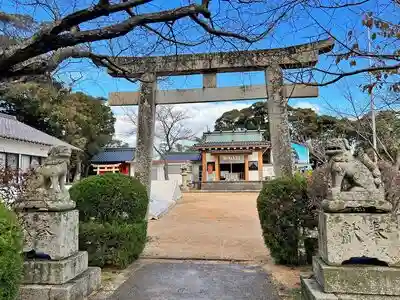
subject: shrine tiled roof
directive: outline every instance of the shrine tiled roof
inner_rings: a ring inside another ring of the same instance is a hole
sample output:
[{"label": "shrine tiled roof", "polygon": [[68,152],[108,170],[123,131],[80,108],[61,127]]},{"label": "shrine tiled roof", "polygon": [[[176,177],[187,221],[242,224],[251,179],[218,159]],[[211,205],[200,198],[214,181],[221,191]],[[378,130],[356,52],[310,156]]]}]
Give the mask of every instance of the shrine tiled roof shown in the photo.
[{"label": "shrine tiled roof", "polygon": [[177,161],[197,161],[201,160],[201,154],[198,152],[171,152],[166,155],[166,159],[170,162]]},{"label": "shrine tiled roof", "polygon": [[122,162],[133,161],[135,156],[135,148],[131,148],[127,147],[125,148],[105,148],[91,159],[92,164],[93,163],[113,163]]},{"label": "shrine tiled roof", "polygon": [[268,141],[234,141],[228,142],[222,141],[220,142],[202,142],[197,144],[193,146],[194,149],[209,148],[223,148],[252,147],[270,147],[270,142]]}]

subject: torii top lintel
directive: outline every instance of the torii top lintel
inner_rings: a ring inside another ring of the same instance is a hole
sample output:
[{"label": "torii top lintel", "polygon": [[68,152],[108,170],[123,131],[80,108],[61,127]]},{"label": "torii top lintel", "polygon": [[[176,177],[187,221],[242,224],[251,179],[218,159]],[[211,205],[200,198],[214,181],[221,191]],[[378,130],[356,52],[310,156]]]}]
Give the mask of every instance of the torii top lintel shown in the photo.
[{"label": "torii top lintel", "polygon": [[[279,65],[284,69],[293,69],[314,66],[318,61],[319,54],[330,52],[333,48],[335,42],[331,39],[328,39],[320,41],[283,48],[259,50],[210,53],[190,54],[186,54],[170,56],[128,57],[118,57],[114,59],[114,63],[124,68],[128,73],[130,78],[138,78],[145,73],[154,73],[158,76],[189,75],[196,74],[234,72],[255,71],[260,71],[271,65]],[[127,73],[116,73],[110,70],[109,74],[115,77],[127,77]]]}]

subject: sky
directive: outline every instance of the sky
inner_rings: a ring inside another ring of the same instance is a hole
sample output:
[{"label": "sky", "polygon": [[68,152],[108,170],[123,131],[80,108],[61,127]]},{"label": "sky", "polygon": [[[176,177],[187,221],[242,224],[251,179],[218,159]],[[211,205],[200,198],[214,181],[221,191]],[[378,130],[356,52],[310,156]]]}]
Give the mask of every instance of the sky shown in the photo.
[{"label": "sky", "polygon": [[[369,9],[390,19],[392,12],[385,3],[391,1],[385,0],[367,1],[364,5],[337,10],[327,9],[311,9],[307,11],[299,9],[295,11],[292,18],[285,20],[264,39],[248,47],[243,43],[230,44],[220,40],[194,47],[178,49],[182,53],[195,53],[219,50],[232,50],[236,47],[243,49],[266,49],[300,44],[327,38],[329,32],[338,38],[333,53],[340,53],[341,41],[347,41],[350,29],[362,47],[366,46],[366,29],[361,25],[362,15]],[[290,99],[289,104],[295,107],[310,108],[321,114],[328,114],[352,117],[356,114],[365,113],[369,110],[369,96],[361,91],[359,85],[366,82],[365,74],[347,78],[329,86],[319,88],[319,97],[311,99]],[[73,83],[71,86],[74,91],[81,91],[94,96],[108,98],[109,92],[128,91],[138,91],[138,85],[121,78],[114,78],[108,75],[106,70],[93,66],[90,62],[72,60],[63,65],[55,76],[65,82]],[[254,28],[255,34],[269,25],[265,13],[265,4],[254,5],[238,13],[233,9],[229,9],[225,6],[227,2],[213,0],[211,9],[220,25],[225,25],[236,32],[240,32],[239,21]],[[199,135],[208,128],[213,129],[215,120],[228,110],[245,108],[256,101],[237,101],[231,102],[189,104],[178,105],[191,117],[186,125]],[[139,31],[122,38],[95,44],[94,48],[97,52],[109,54],[109,51],[123,49],[122,55],[146,55],[154,41],[152,37],[145,36]],[[248,73],[234,73],[218,74],[217,81],[218,87],[265,84],[264,72],[250,72]],[[202,79],[200,75],[169,77],[158,84],[160,89],[202,88]],[[115,127],[116,137],[133,145],[135,144],[135,137],[131,132],[132,124],[127,121],[125,109],[113,107],[112,109],[117,119]],[[27,0],[18,0],[19,6],[12,5],[12,1],[0,0],[0,9],[12,12],[21,12],[33,14],[37,20],[46,21],[50,14],[41,8],[21,5],[31,1]],[[187,40],[196,41],[203,36],[202,32],[190,22],[182,21],[177,34]],[[334,62],[334,58],[331,53],[320,56],[318,67],[325,70],[336,71],[340,69],[345,71],[350,69],[349,62],[344,62],[337,66]],[[148,13],[194,2],[187,0],[156,0],[151,5],[144,7]],[[70,0],[56,0],[64,14],[71,12],[72,8],[86,7],[92,0],[75,0],[76,6],[71,5]],[[176,48],[165,46],[152,49],[152,55],[173,54]],[[104,23],[87,23],[81,29],[93,29]],[[126,14],[109,17],[119,21],[126,18]],[[323,74],[314,74],[317,81],[324,80]],[[358,61],[358,66],[366,66],[367,61]],[[266,22],[259,26],[255,26],[265,18]],[[350,93],[353,103],[348,100]],[[374,48],[379,41],[375,41]]]},{"label": "sky", "polygon": [[[383,8],[378,5],[374,7],[368,4],[357,9],[351,9],[344,11],[312,11],[309,16],[300,16],[291,23],[284,24],[269,37],[249,49],[264,49],[299,44],[326,38],[328,37],[321,28],[329,29],[337,37],[345,41],[349,30],[353,30],[353,35],[360,35],[359,42],[366,44],[366,30],[361,24],[362,14],[369,9],[379,12]],[[353,118],[358,115],[368,112],[369,108],[370,98],[366,93],[361,92],[360,85],[366,82],[366,75],[360,75],[343,79],[339,82],[328,86],[319,88],[319,97],[315,98],[295,99],[290,99],[289,104],[294,107],[310,108],[321,114],[328,114]],[[225,112],[234,109],[242,109],[257,101],[233,101],[224,102],[189,104],[179,104],[180,108],[186,110],[191,119],[184,124],[199,136],[208,129],[213,129],[215,120]],[[87,62],[85,68],[92,71],[87,71],[82,79],[77,82],[73,89],[84,91],[95,96],[107,97],[110,92],[127,91],[138,91],[138,85],[131,83],[124,79],[113,78],[103,71],[92,67]],[[217,75],[217,87],[236,86],[265,83],[264,72],[249,72],[247,73],[230,73]],[[159,89],[177,89],[198,88],[202,87],[202,75],[184,76],[170,77],[159,83]],[[116,137],[132,145],[135,145],[135,136],[131,131],[132,124],[126,117],[126,109],[113,107],[113,111],[117,119],[115,127],[116,131]],[[320,56],[318,68],[337,71],[337,67],[333,62],[334,58],[330,54]],[[318,33],[314,27],[307,28],[311,17],[322,25]],[[349,62],[344,62],[338,67],[344,70],[349,70]],[[205,46],[189,51],[198,52],[208,52]],[[322,74],[315,74],[317,80],[323,81]],[[336,45],[333,53],[339,52],[340,45]],[[358,61],[359,65],[366,65],[367,61]],[[77,72],[77,76],[82,76],[81,72]],[[354,21],[355,16],[360,22]]]}]

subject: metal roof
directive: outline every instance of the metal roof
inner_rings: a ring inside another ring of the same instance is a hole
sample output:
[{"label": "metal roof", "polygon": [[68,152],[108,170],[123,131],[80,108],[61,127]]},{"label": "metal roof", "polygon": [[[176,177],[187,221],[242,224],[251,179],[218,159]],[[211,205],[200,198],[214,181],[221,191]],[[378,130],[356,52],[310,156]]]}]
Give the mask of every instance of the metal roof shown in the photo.
[{"label": "metal roof", "polygon": [[166,155],[167,161],[173,162],[174,161],[197,161],[201,160],[201,154],[198,152],[173,152]]},{"label": "metal roof", "polygon": [[0,112],[0,137],[10,139],[28,142],[45,145],[52,146],[61,145],[66,146],[72,149],[82,151],[78,148],[59,139],[54,137],[34,128],[23,123],[17,120],[15,116],[8,115]]},{"label": "metal roof", "polygon": [[133,161],[135,157],[135,148],[131,148],[125,147],[127,148],[105,148],[91,159],[92,164],[93,163],[103,163],[122,162]]}]

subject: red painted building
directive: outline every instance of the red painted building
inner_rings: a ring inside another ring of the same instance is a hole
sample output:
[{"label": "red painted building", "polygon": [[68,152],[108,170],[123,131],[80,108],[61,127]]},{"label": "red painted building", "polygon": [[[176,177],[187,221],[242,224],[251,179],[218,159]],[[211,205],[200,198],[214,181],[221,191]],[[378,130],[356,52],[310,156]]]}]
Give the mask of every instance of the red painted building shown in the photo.
[{"label": "red painted building", "polygon": [[133,169],[131,165],[134,158],[135,148],[104,148],[103,150],[92,158],[91,162],[93,170],[96,174],[103,174],[107,172],[117,173],[121,173],[127,175],[131,175],[131,169]]}]

